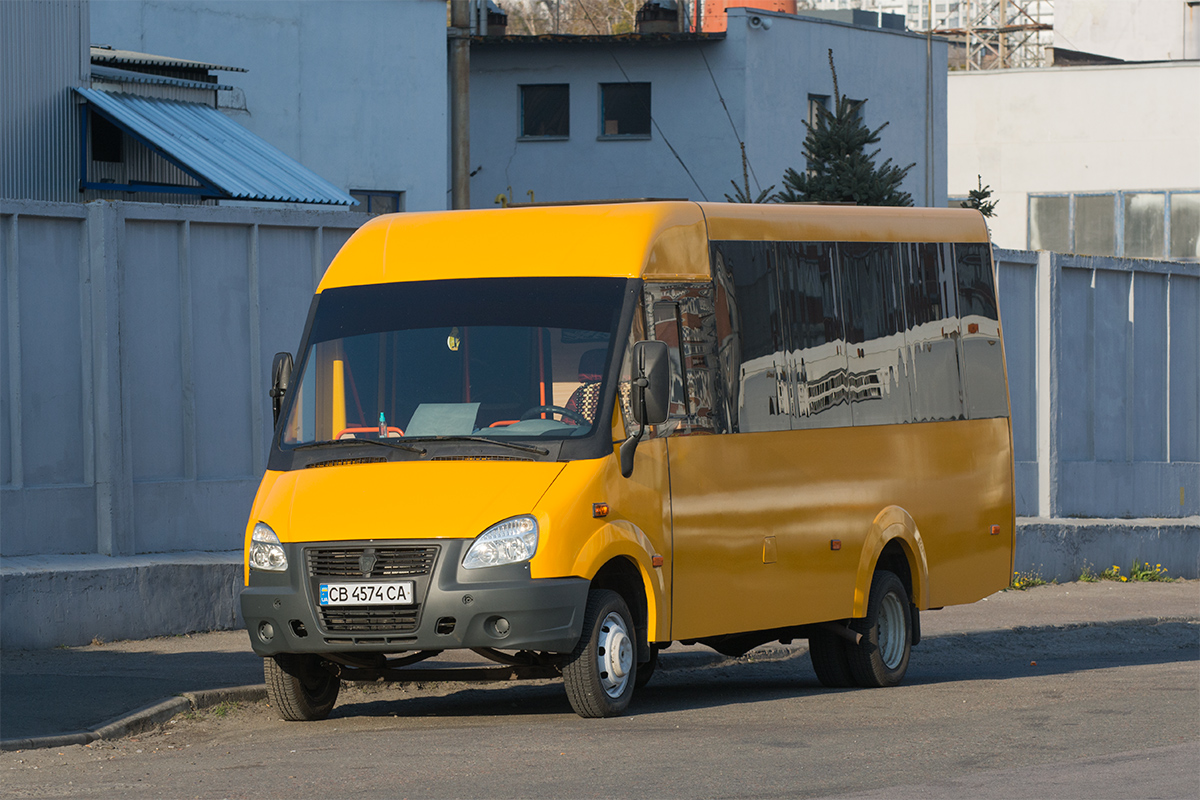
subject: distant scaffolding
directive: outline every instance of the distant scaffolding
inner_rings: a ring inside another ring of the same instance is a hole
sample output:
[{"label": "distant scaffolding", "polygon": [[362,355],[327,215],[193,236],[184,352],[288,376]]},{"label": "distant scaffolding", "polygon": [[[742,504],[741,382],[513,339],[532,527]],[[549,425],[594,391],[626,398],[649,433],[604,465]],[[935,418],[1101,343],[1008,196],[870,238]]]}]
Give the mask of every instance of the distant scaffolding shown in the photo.
[{"label": "distant scaffolding", "polygon": [[1047,65],[1047,49],[1053,46],[1053,0],[962,0],[948,5],[957,6],[957,27],[945,25],[951,17],[934,18],[933,34],[946,37],[959,46],[951,49],[951,68],[974,70],[1041,67]]}]

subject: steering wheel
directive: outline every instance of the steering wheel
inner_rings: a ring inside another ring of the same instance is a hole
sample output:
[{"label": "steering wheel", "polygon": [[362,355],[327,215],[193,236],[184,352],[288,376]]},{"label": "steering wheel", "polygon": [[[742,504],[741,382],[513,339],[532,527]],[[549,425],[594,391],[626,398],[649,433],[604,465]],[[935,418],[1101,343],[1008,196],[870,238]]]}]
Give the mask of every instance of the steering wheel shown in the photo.
[{"label": "steering wheel", "polygon": [[584,426],[590,426],[591,422],[580,413],[564,407],[555,405],[541,405],[529,409],[520,416],[521,421],[533,419],[543,413],[557,413],[565,419],[573,420],[576,424]]}]

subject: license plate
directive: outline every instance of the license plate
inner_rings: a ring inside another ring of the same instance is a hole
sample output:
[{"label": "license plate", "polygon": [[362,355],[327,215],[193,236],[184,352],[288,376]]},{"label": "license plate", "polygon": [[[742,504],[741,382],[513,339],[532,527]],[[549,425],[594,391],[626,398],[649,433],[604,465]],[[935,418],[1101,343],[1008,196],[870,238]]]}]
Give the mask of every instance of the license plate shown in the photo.
[{"label": "license plate", "polygon": [[319,589],[319,605],[324,606],[347,605],[409,605],[414,603],[414,582],[410,581],[396,582],[330,583],[321,583]]}]

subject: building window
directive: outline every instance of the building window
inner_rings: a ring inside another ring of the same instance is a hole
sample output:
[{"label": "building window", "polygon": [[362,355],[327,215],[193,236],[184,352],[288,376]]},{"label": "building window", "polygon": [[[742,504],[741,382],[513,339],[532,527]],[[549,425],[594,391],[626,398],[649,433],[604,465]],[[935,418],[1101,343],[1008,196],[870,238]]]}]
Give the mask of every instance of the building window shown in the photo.
[{"label": "building window", "polygon": [[1071,252],[1070,196],[1036,196],[1030,198],[1029,217],[1029,245],[1031,249],[1065,253]]},{"label": "building window", "polygon": [[1030,249],[1087,255],[1200,260],[1200,192],[1137,191],[1094,194],[1033,195],[1029,197],[1028,222],[1028,245]]},{"label": "building window", "polygon": [[618,84],[601,84],[601,137],[649,137],[651,133],[651,83],[620,83]]},{"label": "building window", "polygon": [[1162,258],[1164,253],[1165,203],[1166,195],[1161,193],[1129,193],[1124,196],[1124,255],[1133,257]]},{"label": "building window", "polygon": [[1200,259],[1200,193],[1191,193],[1185,194],[1177,193],[1170,196],[1170,254],[1171,258]]},{"label": "building window", "polygon": [[1100,256],[1117,256],[1116,243],[1116,229],[1115,196],[1110,194],[1076,195],[1073,227],[1074,237],[1074,252],[1082,254]]},{"label": "building window", "polygon": [[91,152],[92,160],[100,162],[115,163],[123,163],[123,132],[118,126],[99,114],[91,113],[89,117]]},{"label": "building window", "polygon": [[392,191],[351,189],[349,193],[355,199],[359,201],[360,205],[352,210],[368,213],[374,215],[404,212],[404,191]]},{"label": "building window", "polygon": [[566,139],[569,135],[569,84],[538,84],[520,86],[521,117],[520,130],[520,138],[555,139]]}]

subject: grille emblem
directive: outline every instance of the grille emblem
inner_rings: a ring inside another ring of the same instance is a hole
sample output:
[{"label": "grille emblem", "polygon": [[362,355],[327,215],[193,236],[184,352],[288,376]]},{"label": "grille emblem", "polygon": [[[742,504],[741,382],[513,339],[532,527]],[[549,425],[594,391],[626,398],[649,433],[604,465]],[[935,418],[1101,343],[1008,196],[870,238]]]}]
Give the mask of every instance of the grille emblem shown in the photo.
[{"label": "grille emblem", "polygon": [[371,549],[361,554],[358,561],[359,567],[362,573],[363,577],[370,577],[374,569],[377,562],[377,557]]}]

